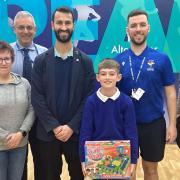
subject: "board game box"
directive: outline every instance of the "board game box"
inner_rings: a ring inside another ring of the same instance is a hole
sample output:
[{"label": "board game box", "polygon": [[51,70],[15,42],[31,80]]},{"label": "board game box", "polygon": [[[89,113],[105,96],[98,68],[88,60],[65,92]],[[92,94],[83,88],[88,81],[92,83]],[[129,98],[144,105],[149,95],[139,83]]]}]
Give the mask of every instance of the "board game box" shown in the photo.
[{"label": "board game box", "polygon": [[115,140],[111,141],[86,141],[85,144],[85,165],[88,176],[92,178],[93,179],[110,179],[108,178],[115,179],[129,179],[129,178],[126,174],[126,173],[130,167],[130,161],[131,163],[130,154],[131,154],[130,147],[130,141],[126,140]]}]

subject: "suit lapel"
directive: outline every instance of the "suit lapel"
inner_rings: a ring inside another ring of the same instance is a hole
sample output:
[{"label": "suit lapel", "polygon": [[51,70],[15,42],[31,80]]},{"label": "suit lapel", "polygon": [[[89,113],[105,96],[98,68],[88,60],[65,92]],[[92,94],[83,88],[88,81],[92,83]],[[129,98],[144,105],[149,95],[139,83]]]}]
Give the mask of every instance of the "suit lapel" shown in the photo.
[{"label": "suit lapel", "polygon": [[73,56],[72,71],[71,80],[70,89],[71,87],[70,94],[70,98],[69,105],[71,105],[73,98],[75,90],[78,80],[80,69],[81,65],[81,61],[79,53],[77,49],[75,48],[74,48],[73,52]]},{"label": "suit lapel", "polygon": [[47,73],[48,75],[49,78],[50,76],[50,83],[51,81],[53,85],[55,83],[54,80],[55,82],[54,71],[55,73],[54,64],[54,57],[55,59],[54,54],[54,48],[52,48],[52,50],[51,48],[47,54],[46,61],[47,64],[46,65],[48,69]]},{"label": "suit lapel", "polygon": [[[56,90],[55,83],[56,85],[55,70],[55,63],[54,65],[55,61],[54,52],[54,48],[50,49],[47,53],[46,60],[46,73],[47,77],[46,78],[48,82],[47,85],[48,83],[47,89],[48,87],[48,92],[52,92],[48,94],[50,95],[48,96],[51,96],[52,102],[56,102]],[[56,103],[52,103],[53,109],[56,109]]]}]

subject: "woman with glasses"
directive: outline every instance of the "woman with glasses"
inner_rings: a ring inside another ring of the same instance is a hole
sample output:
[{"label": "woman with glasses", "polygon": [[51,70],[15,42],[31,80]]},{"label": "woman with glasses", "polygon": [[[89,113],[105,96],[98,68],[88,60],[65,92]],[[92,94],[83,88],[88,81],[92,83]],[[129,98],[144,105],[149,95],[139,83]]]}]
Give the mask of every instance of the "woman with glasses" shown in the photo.
[{"label": "woman with glasses", "polygon": [[33,123],[34,119],[34,112],[31,103],[30,97],[31,91],[29,82],[25,79],[18,75],[11,72],[11,68],[14,60],[14,52],[11,46],[4,41],[0,41],[0,180],[20,180],[22,175],[25,159],[27,147],[27,141],[28,137],[27,133],[28,133]]}]

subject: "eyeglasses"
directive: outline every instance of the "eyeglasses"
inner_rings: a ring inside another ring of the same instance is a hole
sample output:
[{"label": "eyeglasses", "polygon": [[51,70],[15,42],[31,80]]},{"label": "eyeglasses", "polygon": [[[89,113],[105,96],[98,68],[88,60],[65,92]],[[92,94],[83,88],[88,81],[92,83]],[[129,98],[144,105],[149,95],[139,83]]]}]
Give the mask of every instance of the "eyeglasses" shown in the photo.
[{"label": "eyeglasses", "polygon": [[14,27],[21,31],[24,31],[25,29],[29,31],[33,30],[34,28],[34,26],[27,26],[19,25],[21,26],[16,26]]},{"label": "eyeglasses", "polygon": [[4,63],[3,62],[3,60],[6,64],[10,64],[12,62],[12,58],[10,57],[6,57],[4,58],[0,58],[0,64]]}]

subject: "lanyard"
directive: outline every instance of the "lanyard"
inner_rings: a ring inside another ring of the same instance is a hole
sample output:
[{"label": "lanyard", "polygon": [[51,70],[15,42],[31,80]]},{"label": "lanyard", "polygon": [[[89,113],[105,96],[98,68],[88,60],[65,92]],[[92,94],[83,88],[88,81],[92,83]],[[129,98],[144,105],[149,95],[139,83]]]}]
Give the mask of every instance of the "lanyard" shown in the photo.
[{"label": "lanyard", "polygon": [[[37,47],[33,42],[33,45],[35,49],[37,55],[39,55]],[[21,50],[19,45],[16,41],[16,45],[18,49],[19,50],[21,51],[22,54],[22,50]],[[24,54],[23,53],[23,55],[24,55]]]},{"label": "lanyard", "polygon": [[145,59],[145,57],[143,58],[141,63],[137,76],[135,81],[135,79],[132,67],[132,63],[131,56],[129,56],[129,60],[130,68],[132,79],[133,81],[137,82],[141,73],[142,69]]}]

